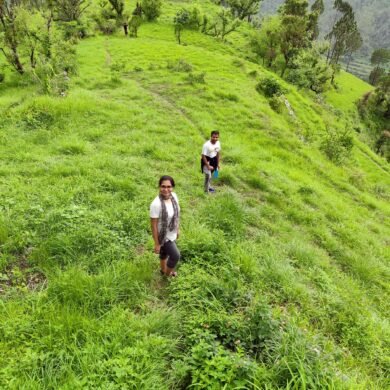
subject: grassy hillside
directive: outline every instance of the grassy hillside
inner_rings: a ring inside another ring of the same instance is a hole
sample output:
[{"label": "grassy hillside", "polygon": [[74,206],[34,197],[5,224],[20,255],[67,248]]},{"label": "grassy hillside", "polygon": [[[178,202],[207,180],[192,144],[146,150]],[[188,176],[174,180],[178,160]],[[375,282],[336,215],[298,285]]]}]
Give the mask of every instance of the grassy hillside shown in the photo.
[{"label": "grassy hillside", "polygon": [[[351,157],[341,167],[331,163],[320,149],[328,126],[340,131],[350,119],[351,102],[359,97],[366,85],[344,73],[339,80],[340,90],[328,94],[326,102],[282,82],[294,113],[272,111],[268,101],[254,89],[259,79],[269,72],[243,58],[242,38],[237,34],[229,45],[195,32],[184,32],[182,47],[176,44],[168,15],[182,4],[170,1],[160,22],[142,25],[137,40],[118,36],[88,38],[78,44],[79,75],[71,78],[68,96],[60,98],[39,95],[32,86],[22,88],[15,78],[0,86],[0,387],[12,389],[70,389],[87,388],[182,389],[186,388],[267,389],[287,388],[384,389],[389,386],[389,255],[389,165],[355,138]],[[149,231],[148,206],[157,193],[157,180],[161,174],[173,175],[182,210],[182,233],[178,245],[182,253],[178,279],[162,280]],[[199,165],[201,145],[215,127],[221,131],[223,161],[216,195],[204,196]]]}]

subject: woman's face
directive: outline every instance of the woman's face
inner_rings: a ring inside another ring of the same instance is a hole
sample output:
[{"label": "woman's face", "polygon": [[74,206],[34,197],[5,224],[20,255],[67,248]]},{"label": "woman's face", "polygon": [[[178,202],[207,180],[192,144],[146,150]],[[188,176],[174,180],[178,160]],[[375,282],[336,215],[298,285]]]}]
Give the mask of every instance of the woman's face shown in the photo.
[{"label": "woman's face", "polygon": [[163,180],[160,186],[160,194],[165,198],[169,198],[171,194],[173,188],[171,183],[170,180]]}]

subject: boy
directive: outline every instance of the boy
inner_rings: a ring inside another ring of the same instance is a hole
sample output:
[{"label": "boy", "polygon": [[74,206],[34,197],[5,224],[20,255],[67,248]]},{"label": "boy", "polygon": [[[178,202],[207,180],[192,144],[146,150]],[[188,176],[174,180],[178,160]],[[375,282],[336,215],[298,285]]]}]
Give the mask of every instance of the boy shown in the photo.
[{"label": "boy", "polygon": [[220,157],[220,153],[221,147],[219,139],[219,131],[213,130],[210,139],[204,144],[202,149],[201,166],[202,171],[205,175],[204,189],[205,193],[212,193],[216,191],[210,187],[211,182],[212,174],[215,170],[219,170]]}]

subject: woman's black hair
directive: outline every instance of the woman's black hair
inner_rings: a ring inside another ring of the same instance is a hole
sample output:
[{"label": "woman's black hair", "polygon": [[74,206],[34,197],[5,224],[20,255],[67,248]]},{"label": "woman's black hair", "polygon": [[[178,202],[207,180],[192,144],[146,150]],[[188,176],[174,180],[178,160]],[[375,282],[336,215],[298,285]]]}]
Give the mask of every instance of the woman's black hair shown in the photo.
[{"label": "woman's black hair", "polygon": [[174,186],[175,188],[175,183],[174,179],[171,176],[165,175],[161,177],[160,177],[159,181],[159,185],[160,187],[163,181],[169,180],[173,188]]}]

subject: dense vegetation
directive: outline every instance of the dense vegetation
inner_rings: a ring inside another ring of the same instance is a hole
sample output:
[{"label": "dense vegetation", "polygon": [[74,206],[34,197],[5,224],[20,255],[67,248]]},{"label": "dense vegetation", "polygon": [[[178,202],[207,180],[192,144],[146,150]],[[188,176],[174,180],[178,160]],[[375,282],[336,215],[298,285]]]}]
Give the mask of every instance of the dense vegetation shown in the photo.
[{"label": "dense vegetation", "polygon": [[[255,62],[250,46],[251,27],[241,21],[227,37],[219,7],[206,1],[198,2],[204,14],[217,15],[203,32],[190,2],[167,0],[151,23],[141,20],[143,16],[120,7],[105,9],[96,4],[85,10],[86,23],[52,24],[53,51],[48,56],[47,45],[24,45],[20,56],[23,73],[7,65],[0,88],[0,388],[18,389],[134,388],[138,389],[231,388],[266,389],[289,388],[384,389],[389,387],[389,269],[387,248],[389,233],[389,164],[366,144],[372,141],[357,113],[355,102],[374,88],[344,72],[336,75],[337,90],[326,81],[323,95],[303,86],[299,89],[279,77],[282,66],[274,73]],[[157,192],[157,180],[162,173],[174,176],[182,209],[181,262],[178,278],[166,280],[160,276],[149,230],[148,207]],[[215,196],[204,196],[198,160],[202,144],[214,127],[221,131],[223,164]],[[28,47],[33,47],[38,62],[33,67]],[[95,15],[96,32],[89,16]]]},{"label": "dense vegetation", "polygon": [[[370,53],[375,49],[382,47],[388,47],[390,39],[390,30],[387,22],[390,17],[390,12],[387,0],[348,0],[355,12],[358,25],[363,37],[364,42],[359,54],[369,59]],[[329,32],[329,27],[334,23],[335,12],[332,8],[334,0],[324,0],[325,10],[320,20],[321,33],[324,35]],[[261,4],[261,13],[270,14],[275,13],[277,9],[283,2],[283,0],[263,0]]]}]

